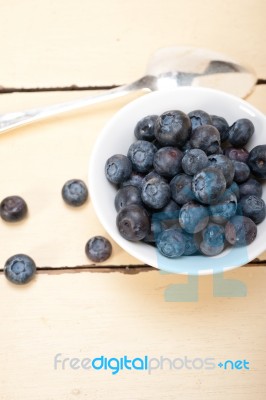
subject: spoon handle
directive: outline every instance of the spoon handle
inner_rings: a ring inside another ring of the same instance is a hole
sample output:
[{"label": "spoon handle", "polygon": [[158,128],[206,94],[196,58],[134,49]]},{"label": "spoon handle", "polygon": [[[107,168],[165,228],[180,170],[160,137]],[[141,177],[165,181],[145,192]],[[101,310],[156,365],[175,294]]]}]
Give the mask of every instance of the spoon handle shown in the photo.
[{"label": "spoon handle", "polygon": [[117,87],[109,90],[104,93],[98,95],[72,101],[57,104],[45,107],[18,112],[13,112],[0,115],[0,133],[28,124],[50,117],[63,113],[71,111],[102,102],[112,100],[124,96],[131,92],[142,89],[152,90],[152,84],[155,79],[151,76],[146,76],[130,84]]}]

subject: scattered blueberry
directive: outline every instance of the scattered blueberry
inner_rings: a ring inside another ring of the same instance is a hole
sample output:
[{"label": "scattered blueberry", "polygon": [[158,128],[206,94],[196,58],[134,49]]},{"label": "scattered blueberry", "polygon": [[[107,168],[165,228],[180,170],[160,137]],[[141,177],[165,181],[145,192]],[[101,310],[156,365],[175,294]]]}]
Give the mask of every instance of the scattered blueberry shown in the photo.
[{"label": "scattered blueberry", "polygon": [[229,135],[228,139],[230,143],[233,146],[238,148],[239,147],[241,148],[247,144],[254,132],[254,126],[252,122],[248,119],[242,118],[244,119],[238,119],[229,129]]},{"label": "scattered blueberry", "polygon": [[117,154],[111,157],[106,161],[105,168],[105,173],[106,177],[110,182],[115,184],[119,184],[126,180],[130,177],[132,170],[132,165],[130,161],[125,155]]},{"label": "scattered blueberry", "polygon": [[211,167],[207,167],[194,176],[192,180],[192,189],[194,193],[197,200],[205,204],[213,204],[217,202],[224,192],[226,188],[226,181],[223,174],[219,169]]},{"label": "scattered blueberry", "polygon": [[105,261],[111,256],[112,250],[112,246],[109,240],[106,238],[102,236],[95,236],[88,240],[85,247],[85,252],[87,256],[91,261],[96,262],[101,262]]},{"label": "scattered blueberry", "polygon": [[195,148],[195,149],[188,150],[186,151],[182,160],[182,167],[184,171],[187,175],[193,175],[208,166],[208,158],[206,154],[203,150]]},{"label": "scattered blueberry", "polygon": [[156,115],[148,115],[141,119],[137,124],[134,131],[135,137],[139,140],[153,141],[155,138],[155,125],[158,118],[158,116]]},{"label": "scattered blueberry", "polygon": [[188,175],[184,174],[177,174],[170,182],[171,195],[177,204],[182,205],[190,201],[195,199],[195,196],[192,190],[192,177]]},{"label": "scattered blueberry", "polygon": [[198,126],[207,125],[212,125],[212,119],[209,114],[202,110],[195,110],[190,112],[189,111],[188,115],[191,121],[191,123],[192,131],[196,129]]},{"label": "scattered blueberry", "polygon": [[181,226],[186,232],[191,233],[195,233],[199,232],[204,229],[207,225],[209,220],[209,213],[207,207],[193,201],[191,201],[182,206],[179,215],[179,222]]},{"label": "scattered blueberry", "polygon": [[162,255],[169,258],[175,258],[179,257],[184,253],[185,249],[185,241],[181,232],[177,229],[166,229],[159,234],[157,239],[156,242],[157,248]]},{"label": "scattered blueberry", "polygon": [[257,229],[256,225],[250,218],[243,216],[235,215],[225,226],[225,235],[226,239],[231,245],[236,246],[246,246],[252,243],[255,239],[257,235]]},{"label": "scattered blueberry", "polygon": [[154,156],[153,165],[156,172],[161,175],[167,177],[172,177],[180,172],[181,168],[181,163],[183,155],[183,154],[178,148],[174,147],[166,146],[168,147],[163,147],[156,152]]},{"label": "scattered blueberry", "polygon": [[248,165],[246,163],[238,161],[233,160],[232,163],[233,161],[235,169],[234,176],[234,181],[240,184],[241,183],[245,182],[249,177],[250,175],[250,169]]},{"label": "scattered blueberry", "polygon": [[27,214],[28,209],[25,200],[19,196],[9,196],[2,200],[1,204],[0,205],[0,215],[2,219],[8,222],[16,222],[22,220]]},{"label": "scattered blueberry", "polygon": [[216,127],[218,130],[220,134],[220,136],[221,142],[225,142],[228,138],[229,132],[229,125],[227,121],[223,117],[215,115],[211,115],[212,125]]},{"label": "scattered blueberry", "polygon": [[141,194],[140,189],[134,186],[125,186],[118,190],[115,197],[115,207],[117,212],[121,210],[124,207],[131,204],[137,204],[142,205]]},{"label": "scattered blueberry", "polygon": [[143,173],[147,173],[152,169],[154,156],[157,150],[156,146],[150,142],[142,140],[138,140],[132,144],[129,149],[127,155],[132,164],[133,170]]},{"label": "scattered blueberry", "polygon": [[83,205],[86,201],[88,197],[88,190],[86,185],[82,180],[78,179],[71,179],[66,182],[63,187],[61,193],[64,200],[68,205],[76,207]]},{"label": "scattered blueberry", "polygon": [[265,218],[265,202],[260,197],[253,195],[247,195],[243,197],[242,197],[239,203],[239,205],[238,209],[241,214],[249,218],[254,221],[255,224],[258,224],[262,222]]},{"label": "scattered blueberry", "polygon": [[145,238],[145,236],[149,233],[150,229],[150,222],[149,217],[146,210],[142,207],[138,205],[132,204],[121,209],[117,215],[116,221],[117,227],[122,237],[128,240],[133,241],[139,241]]},{"label": "scattered blueberry", "polygon": [[156,138],[161,145],[166,146],[182,147],[188,139],[191,128],[191,123],[189,118],[184,112],[177,110],[169,111],[162,114],[158,119],[156,124],[155,135]]},{"label": "scattered blueberry", "polygon": [[219,132],[214,126],[210,125],[205,125],[197,127],[194,131],[193,130],[190,138],[190,143],[193,149],[194,148],[198,148],[204,151],[208,155],[215,154],[220,147],[220,134]]},{"label": "scattered blueberry", "polygon": [[249,155],[248,162],[248,164],[254,176],[262,179],[266,179],[266,145],[258,145],[252,149]]},{"label": "scattered blueberry", "polygon": [[4,272],[7,279],[11,282],[20,285],[28,283],[34,276],[36,272],[36,266],[34,260],[28,256],[24,254],[18,254],[9,258],[6,262],[4,266]]}]

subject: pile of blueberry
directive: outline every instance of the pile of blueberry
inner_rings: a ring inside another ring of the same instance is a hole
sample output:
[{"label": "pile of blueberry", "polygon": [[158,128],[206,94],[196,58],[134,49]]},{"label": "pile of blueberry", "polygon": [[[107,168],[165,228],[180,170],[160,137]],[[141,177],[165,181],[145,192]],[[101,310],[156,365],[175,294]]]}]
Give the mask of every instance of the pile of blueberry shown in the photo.
[{"label": "pile of blueberry", "polygon": [[[17,254],[8,258],[4,266],[4,272],[7,279],[11,282],[20,285],[25,284],[31,281],[35,275],[36,271],[36,264],[32,258],[25,254]],[[23,198],[19,196],[7,196],[0,204],[0,215],[3,220],[9,223],[17,222],[22,220],[27,216],[28,210],[27,204]],[[81,179],[71,179],[64,184],[61,193],[62,197],[66,204],[73,207],[78,207],[84,204],[88,198],[88,190],[86,185]],[[111,256],[112,250],[112,246],[110,242],[107,238],[98,235],[89,239],[85,246],[85,253],[90,260],[94,262],[102,262],[106,260]]]},{"label": "pile of blueberry", "polygon": [[224,117],[211,115],[201,110],[195,110],[187,114],[179,110],[167,111],[160,115],[148,115],[137,122],[134,133],[137,140],[129,147],[127,155],[115,154],[106,161],[105,168],[106,179],[118,188],[115,198],[115,207],[117,212],[116,225],[122,237],[131,241],[141,241],[156,246],[160,253],[169,258],[175,258],[183,255],[202,254],[208,256],[215,256],[222,252],[226,246],[246,246],[255,240],[257,233],[257,225],[265,219],[265,204],[262,198],[262,181],[266,179],[266,145],[255,146],[250,152],[245,148],[254,132],[254,125],[248,118],[239,119],[230,126]]}]

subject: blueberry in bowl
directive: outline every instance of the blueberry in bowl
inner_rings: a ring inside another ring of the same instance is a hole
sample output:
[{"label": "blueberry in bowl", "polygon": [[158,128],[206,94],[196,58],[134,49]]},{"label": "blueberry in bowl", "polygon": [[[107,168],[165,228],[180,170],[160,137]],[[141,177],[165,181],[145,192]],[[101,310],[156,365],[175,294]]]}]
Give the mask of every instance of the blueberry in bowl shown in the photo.
[{"label": "blueberry in bowl", "polygon": [[[265,210],[266,158],[266,121],[264,115],[244,100],[222,92],[204,88],[183,87],[171,91],[157,92],[143,96],[124,107],[111,119],[99,136],[92,153],[89,168],[89,188],[91,199],[98,217],[107,232],[124,250],[144,263],[168,272],[198,275],[218,273],[244,265],[262,253],[266,247],[263,233],[266,228]],[[110,183],[105,175],[106,161],[118,154],[125,155],[131,162],[131,171],[129,166],[125,175],[116,183]],[[115,200],[119,189],[135,185],[136,189],[124,192],[120,200],[119,212],[115,206]],[[139,121],[143,121],[144,131],[136,136],[135,131]],[[139,152],[139,161],[129,150],[131,146]],[[251,213],[252,204],[256,204],[257,210],[255,214]],[[153,116],[153,122],[148,117],[145,123],[146,116]],[[141,146],[133,144],[144,141]]]}]

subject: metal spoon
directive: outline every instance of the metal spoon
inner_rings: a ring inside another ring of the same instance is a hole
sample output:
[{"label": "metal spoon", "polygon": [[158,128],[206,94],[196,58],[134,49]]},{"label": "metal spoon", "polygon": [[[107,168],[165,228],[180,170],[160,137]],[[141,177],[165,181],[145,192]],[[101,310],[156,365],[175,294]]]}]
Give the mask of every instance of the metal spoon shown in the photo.
[{"label": "metal spoon", "polygon": [[7,131],[11,129],[53,116],[101,102],[117,98],[138,90],[143,90],[147,92],[159,90],[167,90],[183,86],[200,86],[209,87],[229,92],[240,97],[245,97],[250,93],[257,80],[254,71],[248,67],[244,67],[225,55],[204,49],[189,47],[167,47],[156,51],[152,56],[149,61],[146,75],[132,83],[109,90],[102,94],[68,102],[58,104],[38,109],[32,109],[20,112],[14,112],[0,115],[0,133]]}]

